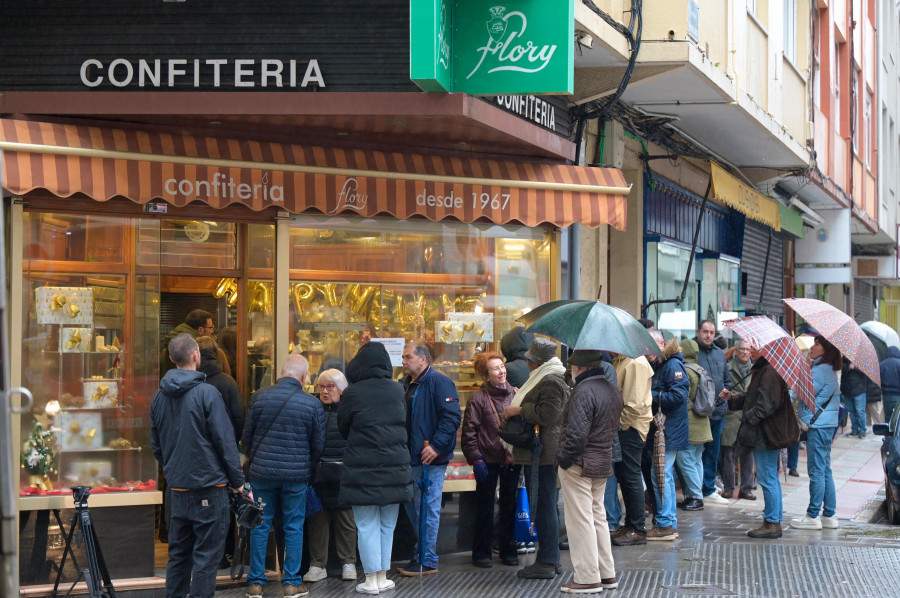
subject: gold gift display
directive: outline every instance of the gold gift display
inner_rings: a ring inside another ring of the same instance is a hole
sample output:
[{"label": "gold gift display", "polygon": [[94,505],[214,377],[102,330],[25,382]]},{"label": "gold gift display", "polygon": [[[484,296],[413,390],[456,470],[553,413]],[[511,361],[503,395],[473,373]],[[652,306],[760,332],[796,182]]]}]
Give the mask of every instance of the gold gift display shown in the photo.
[{"label": "gold gift display", "polygon": [[60,451],[79,451],[97,449],[104,447],[102,435],[102,414],[95,412],[61,412],[60,417]]},{"label": "gold gift display", "polygon": [[83,395],[85,404],[85,408],[99,408],[114,407],[118,405],[119,379],[96,378],[92,378],[83,381]]},{"label": "gold gift display", "polygon": [[70,353],[82,353],[91,351],[92,332],[92,328],[60,328],[59,339],[61,352]]},{"label": "gold gift display", "polygon": [[39,324],[85,325],[93,325],[93,290],[89,287],[59,287],[46,286],[35,289],[35,312]]},{"label": "gold gift display", "polygon": [[462,342],[494,342],[494,315],[491,313],[465,313],[455,312],[446,314],[448,321],[452,323],[458,323],[462,324],[464,333]]}]

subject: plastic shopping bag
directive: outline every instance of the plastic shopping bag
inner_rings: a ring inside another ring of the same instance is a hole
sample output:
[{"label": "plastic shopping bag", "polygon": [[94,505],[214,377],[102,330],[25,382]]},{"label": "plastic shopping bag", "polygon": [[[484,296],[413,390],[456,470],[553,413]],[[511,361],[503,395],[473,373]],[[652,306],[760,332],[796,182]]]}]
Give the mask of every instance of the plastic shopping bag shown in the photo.
[{"label": "plastic shopping bag", "polygon": [[516,518],[514,530],[514,541],[524,543],[535,542],[538,540],[535,528],[530,516],[529,504],[527,490],[524,486],[520,486],[517,491],[517,497]]}]

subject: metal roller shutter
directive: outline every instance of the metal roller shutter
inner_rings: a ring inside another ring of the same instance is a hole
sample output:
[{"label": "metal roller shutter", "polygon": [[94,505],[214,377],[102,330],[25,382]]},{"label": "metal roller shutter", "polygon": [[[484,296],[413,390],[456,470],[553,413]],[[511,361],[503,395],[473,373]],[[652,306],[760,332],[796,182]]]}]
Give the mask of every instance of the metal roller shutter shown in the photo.
[{"label": "metal roller shutter", "polygon": [[[783,240],[781,234],[763,225],[747,219],[745,224],[741,265],[742,272],[747,276],[746,294],[742,294],[742,305],[747,313],[762,313],[784,317],[783,293],[784,272],[783,249]],[[770,230],[771,232],[771,246],[769,252],[769,261],[767,271],[765,266]],[[763,286],[763,274],[766,270],[765,287],[760,307],[760,292]]]},{"label": "metal roller shutter", "polygon": [[859,279],[854,280],[854,318],[859,324],[874,319],[873,287],[870,283]]}]

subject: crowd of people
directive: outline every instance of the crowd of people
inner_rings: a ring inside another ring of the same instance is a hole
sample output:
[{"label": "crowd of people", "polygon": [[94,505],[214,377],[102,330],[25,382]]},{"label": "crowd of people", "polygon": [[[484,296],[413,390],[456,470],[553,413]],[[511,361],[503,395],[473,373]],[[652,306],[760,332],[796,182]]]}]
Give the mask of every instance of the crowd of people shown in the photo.
[{"label": "crowd of people", "polygon": [[[523,481],[531,497],[538,546],[534,562],[515,572],[522,579],[552,579],[561,573],[560,549],[570,549],[574,576],[561,590],[567,593],[594,593],[618,587],[612,548],[677,539],[679,510],[696,511],[734,499],[757,500],[752,490],[761,486],[764,503],[762,525],[747,532],[751,538],[780,538],[783,513],[779,475],[781,449],[798,450],[799,420],[808,431],[807,446],[810,500],[807,514],[790,522],[797,529],[838,528],[830,451],[842,398],[854,414],[853,436],[865,436],[867,386],[826,339],[818,336],[809,352],[816,398],[814,409],[793,401],[787,385],[763,355],[741,340],[725,356],[713,321],[702,321],[695,339],[668,339],[648,321],[642,320],[661,352],[635,358],[598,351],[575,351],[560,359],[558,344],[516,328],[503,337],[500,352],[477,352],[473,368],[483,383],[462,412],[455,384],[435,368],[427,346],[410,341],[402,352],[402,378],[395,382],[389,354],[382,343],[364,343],[346,367],[323,370],[316,378],[317,397],[307,393],[310,365],[302,355],[289,355],[276,381],[254,393],[245,419],[237,385],[222,369],[229,359],[210,336],[183,331],[169,338],[165,351],[175,367],[164,374],[151,408],[152,449],[168,482],[168,596],[212,596],[223,552],[231,551],[227,491],[242,492],[246,475],[255,497],[264,502],[263,522],[251,531],[247,598],[261,598],[266,580],[266,551],[272,526],[280,526],[284,547],[281,581],[285,598],[307,596],[310,583],[326,579],[330,539],[333,535],[342,579],[357,581],[357,550],[365,578],[355,590],[374,595],[396,587],[389,578],[395,528],[402,505],[417,535],[413,559],[395,568],[400,577],[438,574],[437,542],[445,474],[461,426],[461,451],[473,469],[476,485],[471,554],[474,567],[492,568],[495,552],[503,566],[518,567],[520,551],[514,539],[518,488]],[[518,417],[534,428],[540,451],[507,444],[500,436],[501,424]],[[900,394],[900,355],[897,351],[895,373],[882,363],[885,411]],[[559,494],[563,502],[567,541],[560,542]],[[300,574],[304,542],[309,552],[309,570]],[[247,458],[243,469],[238,456],[239,442]],[[676,479],[684,499],[676,499]],[[308,516],[310,501],[320,506]],[[215,330],[204,318],[199,327]]]}]

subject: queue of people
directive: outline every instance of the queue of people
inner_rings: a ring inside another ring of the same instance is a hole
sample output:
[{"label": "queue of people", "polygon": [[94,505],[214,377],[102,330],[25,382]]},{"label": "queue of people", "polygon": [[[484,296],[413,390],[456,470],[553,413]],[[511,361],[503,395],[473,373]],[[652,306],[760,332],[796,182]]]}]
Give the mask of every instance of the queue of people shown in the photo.
[{"label": "queue of people", "polygon": [[[343,580],[357,580],[357,549],[366,579],[355,588],[366,595],[390,591],[396,584],[389,579],[394,533],[402,504],[416,532],[417,544],[413,559],[395,570],[403,577],[438,574],[437,542],[444,476],[462,419],[461,449],[476,479],[472,565],[492,568],[494,551],[505,566],[520,565],[514,535],[517,487],[523,478],[536,504],[531,515],[539,538],[535,562],[516,571],[522,579],[552,579],[561,573],[557,481],[561,491],[575,577],[560,589],[566,593],[593,593],[617,587],[612,548],[678,538],[678,508],[691,511],[735,497],[753,500],[754,473],[764,498],[763,523],[747,535],[764,540],[781,537],[783,512],[778,474],[780,449],[792,445],[790,418],[794,416],[787,386],[767,360],[747,343],[738,341],[730,362],[713,342],[715,325],[703,321],[696,339],[666,341],[660,330],[649,329],[662,354],[633,358],[596,351],[574,351],[568,358],[571,386],[556,343],[514,329],[501,342],[505,356],[488,351],[475,355],[474,370],[484,384],[469,400],[463,419],[454,382],[433,368],[427,346],[411,341],[402,352],[403,379],[394,382],[390,357],[382,343],[364,343],[343,374],[338,368],[321,371],[316,380],[317,399],[304,390],[310,376],[308,360],[299,355],[288,356],[275,383],[254,393],[246,422],[234,408],[235,381],[221,377],[222,352],[211,338],[178,333],[165,348],[176,368],[165,374],[151,408],[152,448],[170,484],[168,596],[211,596],[228,526],[226,487],[240,493],[245,479],[237,460],[238,436],[247,455],[246,472],[256,497],[265,503],[262,524],[252,530],[247,598],[261,598],[266,581],[265,562],[269,533],[278,518],[284,537],[283,585],[285,598],[305,597],[311,583],[325,579],[330,536],[334,537]],[[791,520],[791,527],[807,530],[838,527],[829,449],[837,426],[839,351],[819,336],[810,351],[817,409],[800,408],[798,416],[809,428],[810,505],[805,516]],[[531,450],[505,444],[498,431],[504,421],[517,416],[535,427],[543,448],[536,459]],[[703,380],[714,387],[718,401],[711,415],[701,415],[693,406]],[[608,520],[607,510],[617,509],[620,487],[626,516]],[[310,566],[304,576],[300,571],[304,542],[309,548]],[[321,501],[321,510],[307,518],[308,497]],[[684,500],[676,501],[675,477],[680,476]],[[725,484],[721,494],[714,485],[717,473]],[[709,485],[707,463],[716,463]],[[520,387],[512,383],[509,372],[516,371]],[[648,511],[654,526],[646,529]]]}]

